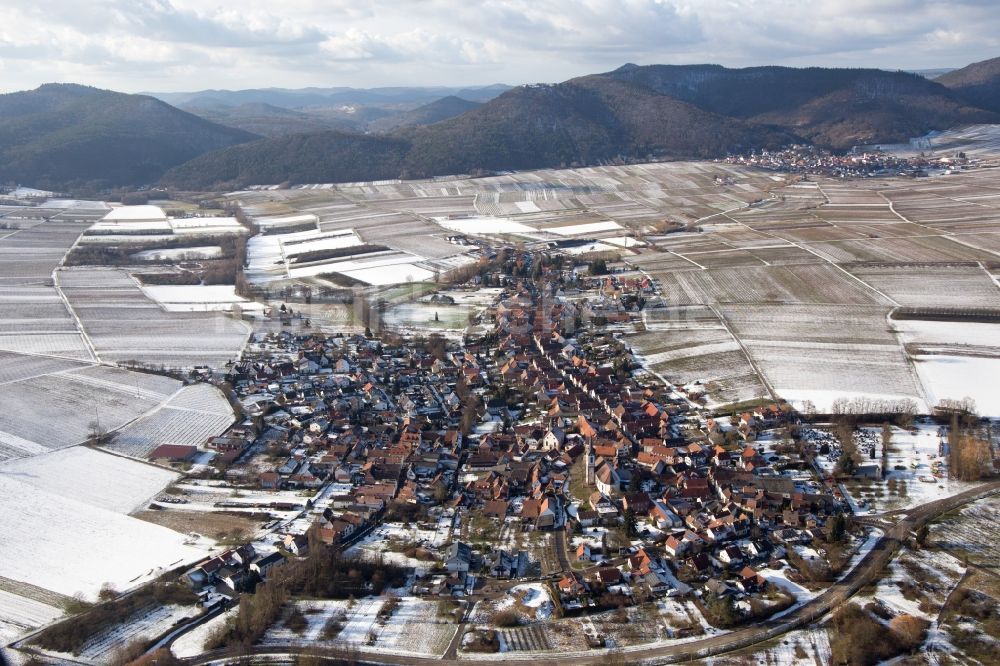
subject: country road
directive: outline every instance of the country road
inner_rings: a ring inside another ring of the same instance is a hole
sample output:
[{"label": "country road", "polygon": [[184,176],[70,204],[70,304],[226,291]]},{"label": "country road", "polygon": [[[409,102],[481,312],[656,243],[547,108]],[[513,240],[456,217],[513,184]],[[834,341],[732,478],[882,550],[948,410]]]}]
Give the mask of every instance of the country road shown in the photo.
[{"label": "country road", "polygon": [[[629,663],[664,664],[721,654],[770,640],[820,619],[869,584],[879,579],[882,572],[911,533],[938,516],[972,501],[1000,492],[1000,481],[994,481],[950,497],[930,502],[893,516],[896,520],[874,546],[846,576],[810,601],[777,619],[768,620],[743,629],[680,644],[637,646],[623,651]],[[502,661],[524,661],[547,666],[598,666],[608,663],[608,652],[604,650],[557,654],[505,653]],[[443,663],[441,657],[421,657],[385,654],[355,654],[351,655],[356,663],[410,666],[426,666]],[[192,665],[221,664],[249,654],[243,650],[220,650],[183,660]],[[269,646],[250,648],[249,655],[293,656],[304,650],[293,647]],[[448,659],[462,662],[497,663],[496,656],[459,655],[449,650]],[[331,652],[330,660],[339,658]]]}]

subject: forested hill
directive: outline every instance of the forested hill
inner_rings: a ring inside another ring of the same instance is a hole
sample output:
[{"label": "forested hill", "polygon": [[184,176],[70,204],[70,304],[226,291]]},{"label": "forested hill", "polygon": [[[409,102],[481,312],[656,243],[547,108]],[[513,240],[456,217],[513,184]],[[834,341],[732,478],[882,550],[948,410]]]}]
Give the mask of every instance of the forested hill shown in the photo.
[{"label": "forested hill", "polygon": [[968,103],[1000,113],[1000,57],[971,64],[959,70],[955,70],[939,77],[935,81],[949,88],[957,95]]},{"label": "forested hill", "polygon": [[126,94],[69,84],[48,84],[31,91],[0,95],[0,182],[16,182],[44,188],[63,189],[74,186],[100,187],[154,183],[170,168],[205,153],[259,138],[247,132],[215,124],[147,96]]},{"label": "forested hill", "polygon": [[[323,134],[286,137],[230,148],[219,154],[206,155],[167,173],[164,184],[181,187],[238,186],[282,181],[305,182],[366,179],[368,175],[415,178],[458,173],[580,165],[626,159],[671,158],[703,158],[751,148],[776,147],[798,138],[788,132],[710,113],[638,85],[592,76],[553,85],[525,86],[514,89],[455,118],[425,126],[400,128],[381,137],[357,136],[350,142],[347,134]],[[286,177],[275,179],[274,162],[287,164]],[[359,146],[375,150],[358,160]],[[293,156],[297,150],[304,150],[301,164]],[[321,147],[310,147],[311,136]],[[326,169],[321,158],[322,151],[326,151]]]},{"label": "forested hill", "polygon": [[627,65],[603,76],[644,86],[663,94],[686,101],[705,110],[749,121],[784,127],[823,147],[845,149],[861,144],[898,142],[930,131],[968,123],[1000,122],[996,114],[974,106],[942,84],[948,75],[933,81],[912,73],[865,69],[762,67],[730,69],[715,65],[670,66],[666,65],[639,66]]}]

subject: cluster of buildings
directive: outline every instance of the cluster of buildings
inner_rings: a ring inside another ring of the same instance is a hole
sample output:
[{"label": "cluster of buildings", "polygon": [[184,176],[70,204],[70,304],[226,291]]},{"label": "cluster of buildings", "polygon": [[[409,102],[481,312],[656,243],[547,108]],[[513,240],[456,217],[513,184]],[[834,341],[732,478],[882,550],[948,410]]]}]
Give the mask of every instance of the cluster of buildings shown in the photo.
[{"label": "cluster of buildings", "polygon": [[[492,544],[459,538],[461,523],[492,525],[491,534],[549,532],[560,556],[559,568],[535,574],[550,577],[565,608],[581,608],[654,595],[752,595],[767,586],[757,569],[777,558],[822,541],[829,518],[844,508],[833,492],[803,469],[786,472],[790,459],[754,446],[757,436],[783,425],[790,412],[772,404],[725,419],[713,419],[685,394],[641,374],[631,352],[606,328],[586,324],[597,317],[626,323],[655,293],[644,278],[600,277],[567,295],[565,275],[547,270],[535,278],[507,276],[500,297],[484,316],[490,324],[487,335],[459,343],[436,337],[399,345],[363,336],[324,337],[283,331],[257,338],[227,377],[247,415],[245,422],[213,445],[233,447],[223,473],[231,482],[264,490],[315,489],[324,502],[314,504],[307,526],[322,543],[347,548],[380,524],[434,524],[442,515],[454,517],[448,539],[435,548],[435,581],[417,581],[413,590],[427,594],[473,593],[485,578],[501,581],[526,577],[539,553],[508,537]],[[280,535],[282,557],[302,555],[309,546],[305,531]]]},{"label": "cluster of buildings", "polygon": [[930,158],[921,156],[903,157],[877,150],[856,152],[839,155],[811,146],[793,146],[780,150],[763,150],[759,152],[731,156],[725,159],[727,163],[790,173],[857,178],[906,175],[911,176],[927,175],[928,170],[958,168],[965,163],[965,158],[946,158],[945,162],[938,158]]}]

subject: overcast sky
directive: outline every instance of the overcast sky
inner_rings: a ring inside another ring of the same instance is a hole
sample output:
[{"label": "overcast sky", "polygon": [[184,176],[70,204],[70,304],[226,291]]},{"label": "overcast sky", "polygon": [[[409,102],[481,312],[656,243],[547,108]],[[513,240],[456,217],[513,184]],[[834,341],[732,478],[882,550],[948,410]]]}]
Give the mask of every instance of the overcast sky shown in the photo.
[{"label": "overcast sky", "polygon": [[251,0],[0,0],[0,91],[30,89],[46,82],[74,82],[125,91],[186,91],[214,88],[344,86],[512,84],[559,81],[583,74],[609,70],[625,63],[718,63],[730,66],[769,64],[793,65],[874,66],[891,69],[954,67],[1000,55],[1000,14],[996,0],[283,0],[264,3]]}]

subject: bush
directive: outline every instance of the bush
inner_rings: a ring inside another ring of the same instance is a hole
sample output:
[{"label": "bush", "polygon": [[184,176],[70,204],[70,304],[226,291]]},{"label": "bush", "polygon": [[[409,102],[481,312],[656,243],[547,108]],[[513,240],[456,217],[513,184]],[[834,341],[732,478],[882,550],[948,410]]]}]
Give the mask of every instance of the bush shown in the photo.
[{"label": "bush", "polygon": [[901,614],[890,621],[889,626],[890,629],[897,639],[901,649],[911,651],[920,646],[926,638],[930,622],[922,618],[907,614]]},{"label": "bush", "polygon": [[851,666],[871,666],[898,655],[901,651],[896,636],[867,612],[853,603],[848,603],[833,615],[831,635],[830,639],[833,663]]}]

